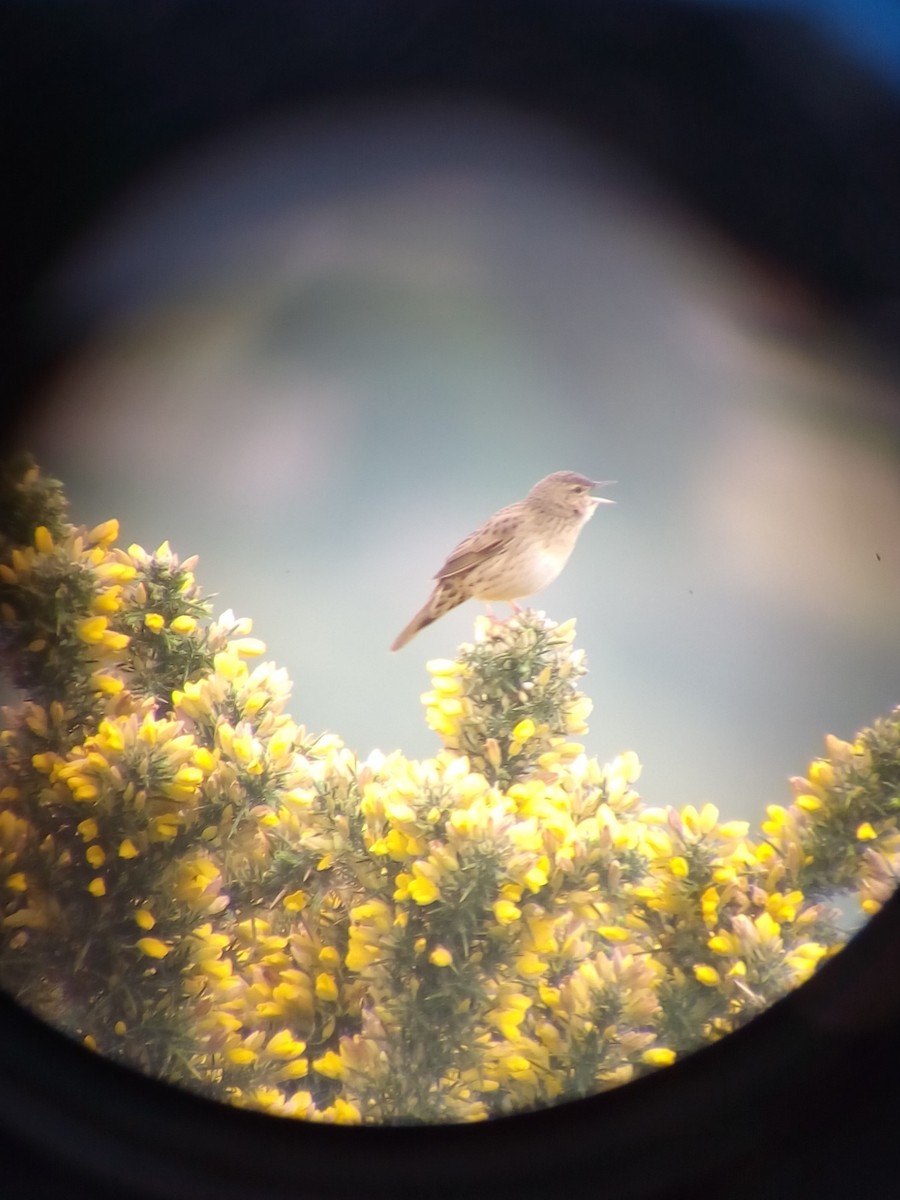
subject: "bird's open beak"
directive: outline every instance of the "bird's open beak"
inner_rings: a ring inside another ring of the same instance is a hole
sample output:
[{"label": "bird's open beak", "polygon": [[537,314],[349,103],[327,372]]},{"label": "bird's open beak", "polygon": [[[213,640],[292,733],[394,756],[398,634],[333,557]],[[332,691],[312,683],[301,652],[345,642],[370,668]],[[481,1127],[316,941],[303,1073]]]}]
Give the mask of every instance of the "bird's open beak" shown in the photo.
[{"label": "bird's open beak", "polygon": [[[614,500],[604,497],[593,497],[589,497],[593,503],[594,508],[601,504],[615,504]],[[595,488],[602,488],[613,485],[616,481],[596,481],[591,485]]]}]

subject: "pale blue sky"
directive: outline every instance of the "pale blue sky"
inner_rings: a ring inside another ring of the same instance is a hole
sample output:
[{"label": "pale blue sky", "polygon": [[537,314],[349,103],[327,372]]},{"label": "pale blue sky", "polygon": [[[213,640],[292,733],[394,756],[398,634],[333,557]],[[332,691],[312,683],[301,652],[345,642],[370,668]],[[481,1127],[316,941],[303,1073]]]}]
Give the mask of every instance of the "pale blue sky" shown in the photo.
[{"label": "pale blue sky", "polygon": [[47,469],[65,480],[77,521],[121,518],[123,539],[200,555],[198,575],[217,605],[254,618],[256,632],[295,681],[292,715],[316,730],[333,729],[363,755],[375,747],[424,757],[437,749],[420,706],[427,658],[452,656],[480,608],[470,603],[438,622],[395,656],[386,647],[426,596],[431,575],[460,538],[551,470],[566,469],[616,481],[615,500],[586,527],[566,572],[534,603],[559,620],[574,616],[592,669],[585,686],[596,705],[586,748],[603,759],[633,748],[646,765],[641,789],[649,804],[716,802],[727,816],[759,816],[765,804],[787,799],[786,779],[820,751],[825,732],[847,735],[900,700],[896,618],[900,578],[900,479],[887,397],[897,387],[810,310],[802,342],[766,340],[756,318],[801,301],[625,168],[597,158],[557,126],[489,107],[368,109],[255,128],[170,165],[95,229],[73,256],[48,303],[75,323],[102,313],[100,332],[54,381],[53,408],[33,432],[32,447]]}]

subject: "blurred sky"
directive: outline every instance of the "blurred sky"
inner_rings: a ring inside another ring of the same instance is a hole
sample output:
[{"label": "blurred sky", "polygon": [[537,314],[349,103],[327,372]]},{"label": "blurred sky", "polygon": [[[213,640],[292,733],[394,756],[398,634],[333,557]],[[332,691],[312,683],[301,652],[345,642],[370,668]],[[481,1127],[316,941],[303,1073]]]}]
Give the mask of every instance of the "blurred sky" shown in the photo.
[{"label": "blurred sky", "polygon": [[564,575],[533,602],[559,621],[574,615],[591,666],[585,689],[596,703],[586,747],[603,758],[634,748],[646,766],[640,790],[649,804],[717,802],[725,816],[757,817],[766,804],[787,799],[786,776],[802,771],[829,731],[846,735],[900,701],[897,618],[900,571],[900,478],[894,385],[786,281],[776,280],[690,220],[632,168],[598,158],[557,126],[495,107],[423,104],[415,108],[341,108],[250,128],[173,161],[107,216],[69,259],[43,303],[48,324],[101,329],[57,377],[29,439],[44,469],[65,481],[76,523],[120,517],[123,544],[169,541],[182,556],[199,552],[198,578],[222,608],[253,617],[256,632],[294,679],[293,716],[315,730],[332,729],[363,755],[375,747],[421,757],[438,749],[420,706],[427,658],[452,656],[481,608],[472,602],[439,621],[396,656],[386,647],[428,594],[430,578],[459,539],[546,474],[563,468],[618,482],[581,538]]}]

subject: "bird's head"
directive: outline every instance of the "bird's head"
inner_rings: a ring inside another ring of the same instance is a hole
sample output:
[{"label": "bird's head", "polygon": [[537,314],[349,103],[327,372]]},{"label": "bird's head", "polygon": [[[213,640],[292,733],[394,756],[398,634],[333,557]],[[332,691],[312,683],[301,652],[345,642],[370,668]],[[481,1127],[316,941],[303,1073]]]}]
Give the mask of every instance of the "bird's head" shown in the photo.
[{"label": "bird's head", "polygon": [[607,486],[613,481],[595,481],[572,471],[560,471],[545,477],[532,488],[527,498],[529,502],[554,515],[580,518],[582,523],[589,519],[600,504],[614,504],[611,499],[589,495],[592,489]]}]

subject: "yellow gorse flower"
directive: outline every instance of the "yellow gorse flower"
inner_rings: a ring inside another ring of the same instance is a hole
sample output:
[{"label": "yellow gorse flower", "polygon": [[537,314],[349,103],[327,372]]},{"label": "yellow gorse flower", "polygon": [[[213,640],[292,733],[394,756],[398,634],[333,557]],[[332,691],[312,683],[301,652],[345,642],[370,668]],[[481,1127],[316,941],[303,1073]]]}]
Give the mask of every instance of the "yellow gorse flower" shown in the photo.
[{"label": "yellow gorse flower", "polygon": [[[845,743],[832,738],[782,805],[770,805],[758,837],[745,821],[723,820],[714,804],[646,807],[636,791],[642,764],[631,750],[602,764],[589,751],[590,699],[578,690],[586,670],[571,621],[560,626],[528,611],[503,624],[482,618],[456,658],[430,661],[425,721],[435,733],[432,757],[414,761],[397,751],[358,758],[335,734],[311,734],[286,713],[291,681],[263,656],[250,621],[227,611],[213,621],[192,573],[165,542],[155,551],[117,548],[117,521],[81,531],[65,523],[38,473],[22,479],[32,513],[47,510],[0,564],[0,619],[19,639],[12,652],[38,666],[60,647],[73,689],[13,710],[0,740],[0,971],[22,980],[35,963],[28,995],[44,1016],[77,1025],[87,1043],[140,1065],[145,1021],[173,1044],[176,1081],[270,1113],[315,1121],[475,1120],[618,1085],[715,1039],[812,974],[838,947],[825,904],[806,897],[855,888],[864,912],[875,912],[891,894],[900,862],[898,819],[872,762],[900,760],[900,715]],[[85,963],[63,990],[39,973],[50,944],[53,958]],[[104,988],[79,989],[118,950],[133,972],[113,972]],[[440,1030],[410,1047],[409,1029]]]}]

